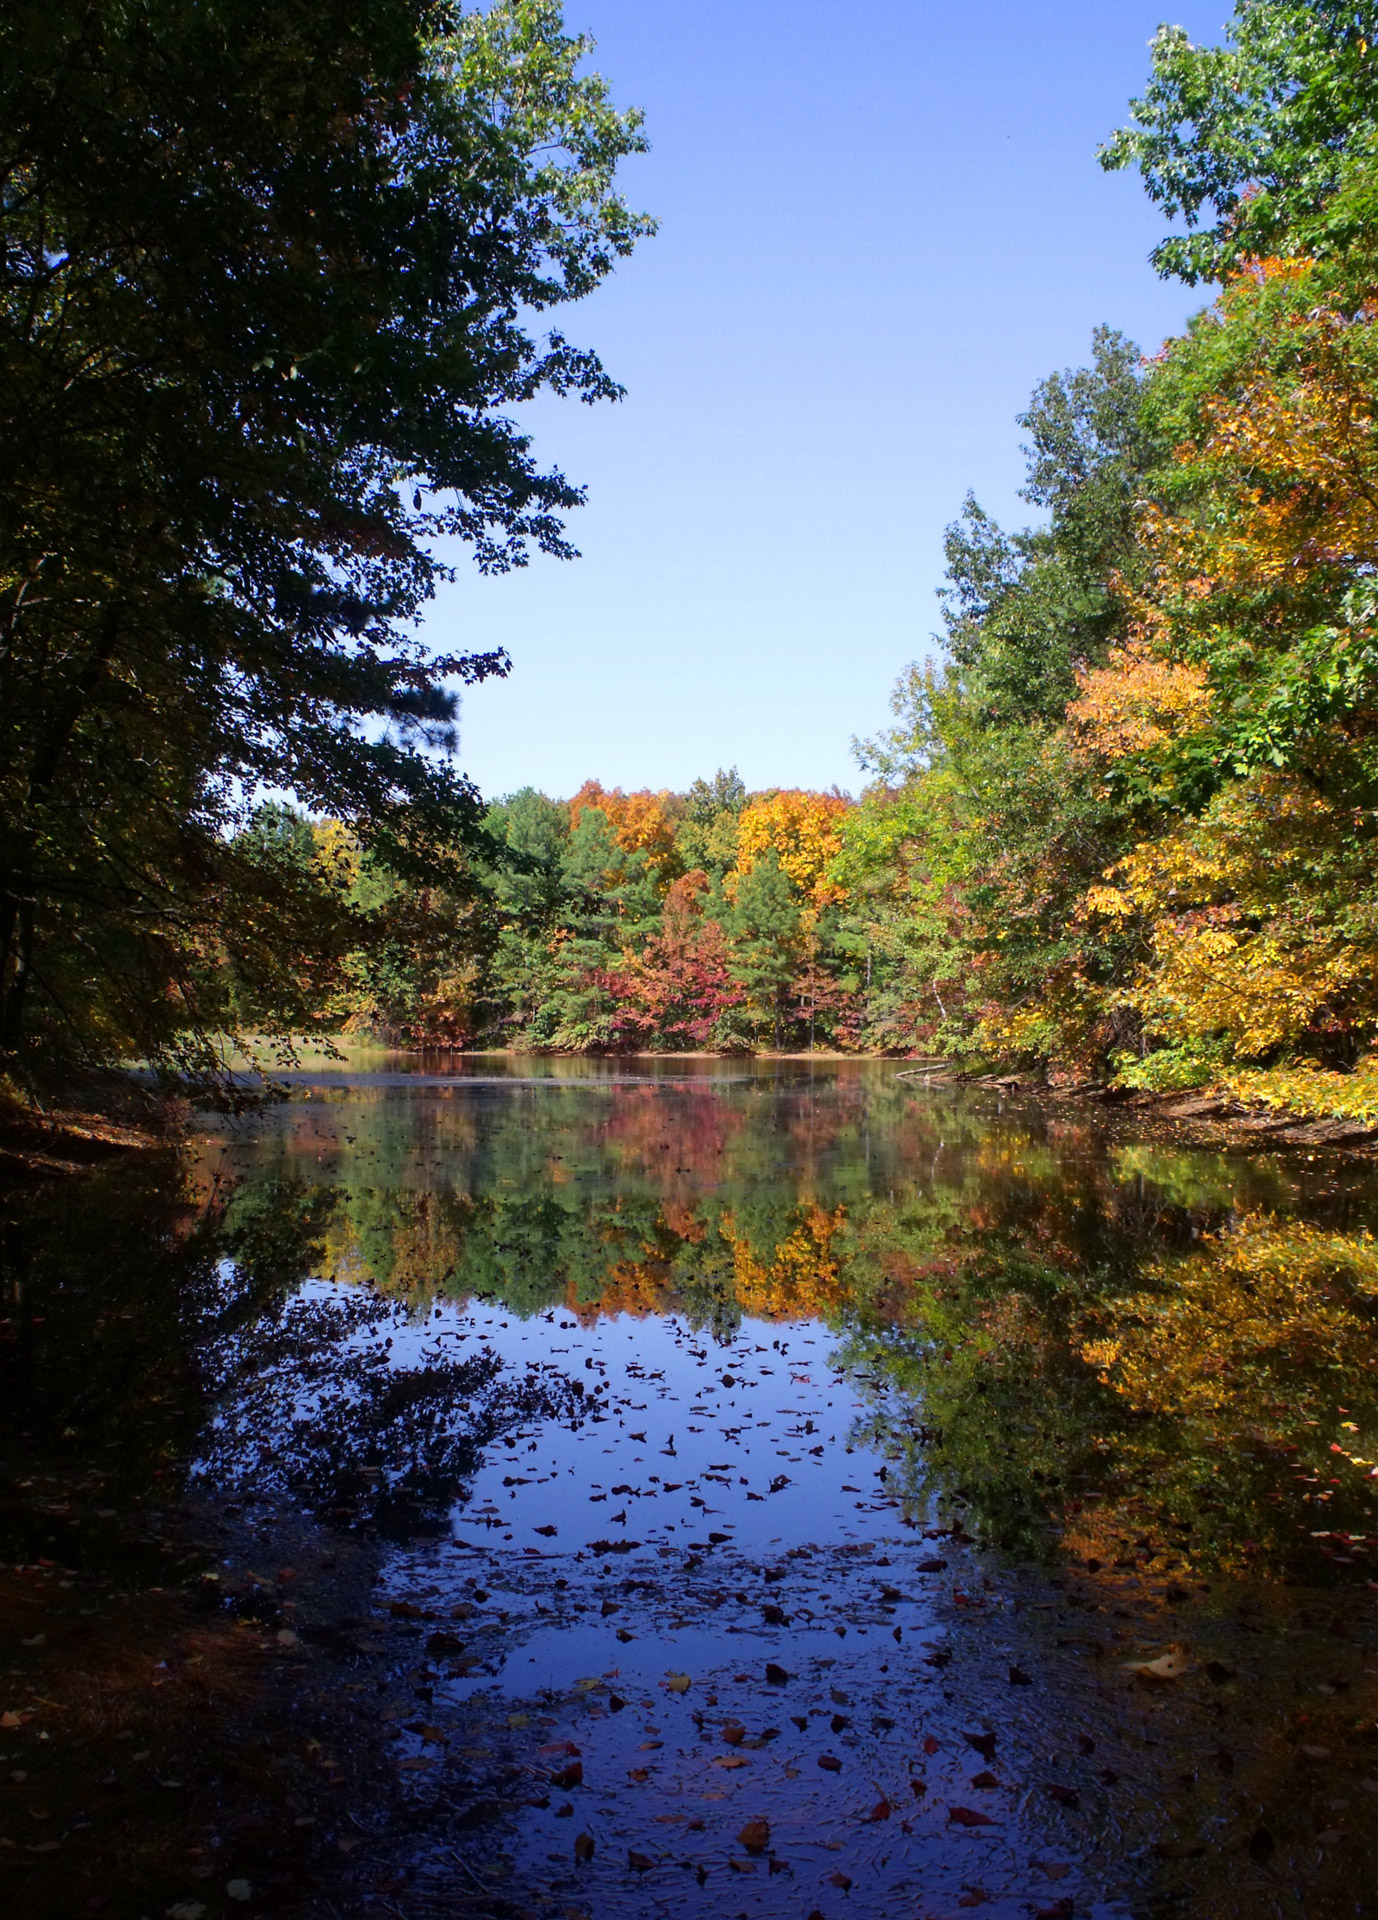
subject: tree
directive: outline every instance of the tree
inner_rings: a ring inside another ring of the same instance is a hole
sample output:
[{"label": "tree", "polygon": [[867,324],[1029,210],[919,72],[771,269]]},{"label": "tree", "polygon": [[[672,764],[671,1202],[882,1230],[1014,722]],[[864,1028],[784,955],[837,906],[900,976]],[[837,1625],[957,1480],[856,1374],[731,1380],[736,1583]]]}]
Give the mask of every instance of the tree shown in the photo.
[{"label": "tree", "polygon": [[830,878],[829,868],[841,845],[842,822],[853,803],[842,794],[781,790],[753,798],[740,813],[736,871],[727,884],[734,893],[763,857],[772,854],[813,910],[817,911],[840,898],[841,891]]},{"label": "tree", "polygon": [[227,854],[226,832],[265,787],[337,816],[400,872],[443,878],[479,821],[476,796],[450,765],[457,685],[506,668],[498,652],[431,658],[415,624],[446,570],[435,542],[454,535],[491,571],[522,564],[530,547],[569,555],[561,518],[582,496],[558,471],[541,469],[508,409],[545,391],[596,401],[619,393],[593,353],[531,331],[532,317],[585,295],[649,228],[614,191],[618,161],[643,147],[638,116],[614,111],[601,80],[578,72],[589,43],[564,34],[556,0],[502,0],[483,14],[435,0],[147,0],[14,0],[0,18],[0,430],[6,454],[0,486],[0,1056],[31,1068],[56,1054],[148,1058],[214,1071],[216,1006],[205,997],[250,875]]},{"label": "tree", "polygon": [[630,952],[604,979],[618,1006],[613,1026],[625,1039],[683,1050],[732,1042],[734,1036],[724,1028],[724,1019],[745,1000],[744,990],[732,979],[731,954],[722,926],[703,912],[709,877],[698,869],[674,881],[667,894],[660,929],[647,940],[639,953]]},{"label": "tree", "polygon": [[676,838],[678,855],[686,872],[702,870],[718,880],[736,864],[740,819],[749,799],[745,785],[735,767],[726,771],[719,769],[711,781],[696,778],[683,798],[684,813],[678,824]]},{"label": "tree", "polygon": [[758,1029],[769,1029],[774,1047],[780,1047],[782,1022],[786,1018],[789,989],[803,951],[803,932],[799,902],[789,875],[774,848],[759,856],[747,871],[741,874],[725,921],[732,945],[732,974],[746,992],[749,1013]]},{"label": "tree", "polygon": [[619,789],[606,790],[597,780],[587,780],[570,802],[570,829],[577,830],[582,813],[589,808],[600,809],[610,823],[618,846],[628,853],[644,853],[667,888],[681,870],[676,843],[676,826],[679,810],[677,799],[666,790],[655,792],[645,789],[628,794]]},{"label": "tree", "polygon": [[1118,131],[1099,154],[1107,170],[1137,166],[1151,199],[1195,229],[1210,211],[1216,222],[1203,230],[1164,238],[1151,255],[1160,272],[1193,283],[1221,278],[1248,258],[1327,243],[1326,204],[1341,181],[1345,157],[1366,153],[1378,135],[1378,7],[1373,0],[1237,0],[1226,47],[1195,48],[1182,27],[1162,26],[1152,42],[1152,76],[1143,96],[1131,102],[1135,123]]}]

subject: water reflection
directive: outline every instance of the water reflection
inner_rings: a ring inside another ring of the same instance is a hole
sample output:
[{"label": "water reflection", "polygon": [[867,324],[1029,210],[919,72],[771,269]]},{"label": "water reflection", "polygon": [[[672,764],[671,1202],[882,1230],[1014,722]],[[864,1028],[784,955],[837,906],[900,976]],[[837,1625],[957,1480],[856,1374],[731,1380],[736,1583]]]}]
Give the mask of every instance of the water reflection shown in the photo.
[{"label": "water reflection", "polygon": [[[0,1427],[10,1457],[64,1463],[114,1506],[120,1489],[198,1487],[223,1500],[290,1499],[332,1529],[384,1545],[383,1592],[418,1639],[404,1682],[427,1712],[398,1746],[416,1809],[464,1802],[434,1722],[446,1711],[489,1711],[551,1790],[524,1803],[505,1860],[532,1911],[642,1914],[653,1894],[695,1915],[742,1910],[763,1915],[986,1905],[992,1914],[1153,1912],[1340,1914],[1374,1859],[1372,1600],[1378,1452],[1378,1192],[1363,1165],[1187,1152],[1114,1123],[915,1086],[885,1065],[786,1068],[665,1062],[643,1072],[585,1062],[321,1072],[251,1124],[209,1124],[185,1161],[7,1197],[0,1234],[6,1292]],[[14,1501],[5,1552],[80,1562],[94,1535]],[[735,1843],[749,1816],[777,1833],[770,1855]],[[1153,1901],[1124,1892],[1152,1857]],[[571,1869],[572,1822],[597,1845]],[[416,1870],[443,1888],[443,1849]]]},{"label": "water reflection", "polygon": [[1373,1184],[1367,1170],[1181,1151],[909,1085],[884,1068],[640,1075],[578,1063],[540,1079],[473,1072],[460,1081],[397,1074],[390,1085],[313,1086],[252,1131],[207,1141],[203,1169],[235,1187],[225,1219],[233,1233],[266,1190],[309,1193],[317,1246],[312,1272],[348,1288],[367,1283],[419,1313],[436,1303],[497,1303],[522,1320],[558,1307],[581,1319],[677,1315],[726,1342],[744,1321],[822,1321],[839,1338],[841,1366],[858,1384],[866,1440],[908,1478],[961,1503],[971,1526],[1010,1551],[1168,1566],[1245,1567],[1308,1579],[1361,1577],[1374,1529],[1378,1404],[1373,1365],[1378,1257],[1367,1227]]}]

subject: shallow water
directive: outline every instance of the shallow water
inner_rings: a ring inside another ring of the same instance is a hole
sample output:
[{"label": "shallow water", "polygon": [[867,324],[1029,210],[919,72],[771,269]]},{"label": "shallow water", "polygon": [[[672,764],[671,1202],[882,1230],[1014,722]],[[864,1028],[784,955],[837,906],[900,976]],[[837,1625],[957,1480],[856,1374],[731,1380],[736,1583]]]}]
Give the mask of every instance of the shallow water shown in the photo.
[{"label": "shallow water", "polygon": [[[397,1739],[399,1780],[423,1831],[428,1808],[465,1806],[466,1781],[497,1753],[526,1784],[490,1837],[482,1884],[514,1912],[556,1914],[945,1915],[1370,1912],[1378,1855],[1378,1664],[1373,1635],[1378,1427],[1374,1172],[1357,1162],[1199,1151],[1116,1122],[918,1085],[890,1063],[512,1062],[332,1064],[295,1075],[292,1099],[250,1122],[205,1126],[175,1216],[144,1223],[175,1296],[157,1348],[101,1362],[130,1380],[176,1352],[187,1395],[120,1464],[130,1481],[157,1472],[219,1501],[292,1500],[328,1527],[382,1543],[380,1602],[416,1641],[402,1680],[427,1717]],[[93,1392],[76,1288],[71,1317],[40,1337],[22,1418],[57,1433]],[[103,1232],[93,1219],[62,1248],[33,1234],[14,1243],[29,1294],[70,1261],[99,1261]],[[437,1912],[457,1880],[452,1853],[418,1840],[402,1903]],[[137,1261],[136,1210],[105,1227]]]}]

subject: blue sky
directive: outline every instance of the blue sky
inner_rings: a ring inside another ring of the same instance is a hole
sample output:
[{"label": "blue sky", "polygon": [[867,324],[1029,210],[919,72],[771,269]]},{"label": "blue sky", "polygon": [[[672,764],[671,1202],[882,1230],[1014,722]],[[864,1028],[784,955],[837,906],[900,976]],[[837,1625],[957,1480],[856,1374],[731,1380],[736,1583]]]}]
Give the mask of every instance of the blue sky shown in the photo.
[{"label": "blue sky", "polygon": [[1017,414],[1045,373],[1086,359],[1092,327],[1109,320],[1151,351],[1203,301],[1200,293],[1155,278],[1146,257],[1163,226],[1135,176],[1103,174],[1094,156],[1147,76],[1150,34],[1167,17],[1203,41],[1219,40],[1228,0],[829,0],[565,0],[569,28],[591,32],[617,101],[642,106],[653,151],[625,168],[627,194],[662,226],[595,296],[560,317],[569,336],[596,347],[628,395],[617,407],[542,404],[529,414],[539,451],[590,490],[570,529],[583,557],[487,581],[468,564],[431,610],[426,634],[437,648],[506,646],[514,672],[465,696],[460,762],[490,797],[529,783],[565,796],[592,774],[610,785],[673,787],[735,763],[750,786],[860,786],[849,740],[886,724],[888,692],[905,663],[931,650],[943,533],[969,487],[1000,518],[1024,521]]}]

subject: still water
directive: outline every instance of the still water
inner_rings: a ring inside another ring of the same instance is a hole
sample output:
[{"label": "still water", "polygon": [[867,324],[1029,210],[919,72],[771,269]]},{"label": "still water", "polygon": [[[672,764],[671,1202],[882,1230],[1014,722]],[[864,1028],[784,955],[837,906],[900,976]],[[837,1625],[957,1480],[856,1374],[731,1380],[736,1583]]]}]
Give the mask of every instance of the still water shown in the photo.
[{"label": "still water", "polygon": [[892,1063],[522,1062],[494,1057],[451,1068],[395,1059],[297,1074],[290,1099],[250,1121],[203,1125],[175,1193],[97,1182],[11,1230],[27,1298],[58,1283],[22,1394],[26,1432],[73,1433],[123,1407],[116,1471],[132,1486],[155,1475],[214,1503],[292,1502],[317,1525],[377,1545],[377,1607],[415,1637],[399,1679],[426,1712],[395,1729],[398,1784],[423,1835],[429,1808],[462,1806],[485,1757],[502,1748],[525,1782],[487,1834],[482,1877],[422,1839],[394,1911],[442,1912],[448,1885],[480,1881],[496,1912],[554,1915],[946,1916],[1373,1913],[1378,1875],[1378,1246],[1378,1181],[1364,1163],[1196,1150],[1107,1117],[927,1086]]}]

